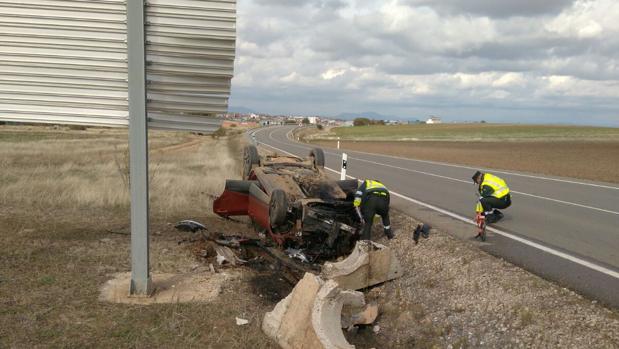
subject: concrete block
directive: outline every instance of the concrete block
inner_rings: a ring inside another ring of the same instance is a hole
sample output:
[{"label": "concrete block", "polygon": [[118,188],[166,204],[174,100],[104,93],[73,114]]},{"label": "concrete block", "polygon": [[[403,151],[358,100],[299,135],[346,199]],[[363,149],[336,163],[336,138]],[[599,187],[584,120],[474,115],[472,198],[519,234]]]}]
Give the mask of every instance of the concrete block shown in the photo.
[{"label": "concrete block", "polygon": [[303,279],[299,282],[288,296],[277,304],[272,312],[265,314],[262,325],[263,332],[276,341],[283,349],[355,349],[346,340],[342,332],[342,307],[346,305],[357,308],[365,306],[364,293],[348,290],[342,290],[335,281],[330,280],[325,282],[319,277],[310,273],[306,273]]},{"label": "concrete block", "polygon": [[342,290],[336,282],[332,280],[328,280],[321,288],[316,297],[312,313],[312,324],[315,332],[324,348],[329,349],[354,349],[355,347],[347,342],[343,334],[341,316],[343,305],[348,304],[357,307],[365,305],[365,301],[363,293],[357,291],[347,290]]},{"label": "concrete block", "polygon": [[228,273],[208,273],[168,274],[151,274],[154,292],[150,297],[133,296],[129,294],[129,286],[131,279],[131,273],[116,273],[112,279],[107,281],[101,288],[99,300],[104,302],[149,305],[147,304],[172,303],[209,302],[217,298],[221,291],[223,285],[235,276]]},{"label": "concrete block", "polygon": [[290,294],[276,305],[273,311],[265,314],[262,325],[263,332],[279,343],[282,348],[287,349],[293,349],[297,348],[301,349],[322,348],[320,341],[312,327],[311,316],[315,298],[318,292],[324,283],[318,276],[310,273],[306,273],[303,279],[299,281]]},{"label": "concrete block", "polygon": [[401,276],[402,272],[400,264],[393,251],[388,247],[378,243],[366,240],[359,240],[351,254],[345,259],[339,262],[326,262],[323,267],[321,276],[325,279],[330,280],[335,280],[341,288],[346,289],[357,290],[388,281]]}]

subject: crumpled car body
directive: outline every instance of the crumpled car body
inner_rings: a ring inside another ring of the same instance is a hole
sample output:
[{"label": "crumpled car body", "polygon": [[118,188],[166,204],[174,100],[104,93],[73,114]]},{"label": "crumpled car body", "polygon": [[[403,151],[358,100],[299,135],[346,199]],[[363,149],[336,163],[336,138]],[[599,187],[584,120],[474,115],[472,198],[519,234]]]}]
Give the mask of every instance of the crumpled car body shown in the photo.
[{"label": "crumpled car body", "polygon": [[353,205],[354,196],[357,186],[357,180],[336,181],[330,178],[324,173],[324,152],[319,148],[312,149],[307,159],[290,156],[268,155],[260,158],[255,147],[250,145],[244,148],[243,180],[227,180],[224,193],[214,201],[213,211],[222,217],[241,216],[249,216],[257,228],[283,249],[301,249],[311,261],[349,254],[359,237],[361,224]]}]

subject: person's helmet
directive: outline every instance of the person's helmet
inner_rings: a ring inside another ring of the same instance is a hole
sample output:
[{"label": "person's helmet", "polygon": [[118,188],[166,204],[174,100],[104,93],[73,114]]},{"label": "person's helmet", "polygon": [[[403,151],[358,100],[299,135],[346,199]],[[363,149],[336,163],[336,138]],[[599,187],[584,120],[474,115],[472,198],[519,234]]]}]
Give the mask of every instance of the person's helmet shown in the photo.
[{"label": "person's helmet", "polygon": [[474,175],[472,177],[473,182],[475,182],[476,183],[478,178],[482,175],[482,172],[478,171],[476,171]]}]

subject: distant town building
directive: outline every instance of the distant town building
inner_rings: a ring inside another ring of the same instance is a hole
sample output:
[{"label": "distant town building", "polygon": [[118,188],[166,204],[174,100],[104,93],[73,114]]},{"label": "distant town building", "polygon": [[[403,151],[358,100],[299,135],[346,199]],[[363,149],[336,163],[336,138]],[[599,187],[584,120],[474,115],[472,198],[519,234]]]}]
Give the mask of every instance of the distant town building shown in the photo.
[{"label": "distant town building", "polygon": [[441,124],[442,122],[441,118],[437,116],[429,116],[431,117],[427,119],[425,123],[428,124]]},{"label": "distant town building", "polygon": [[306,118],[308,119],[310,124],[315,124],[319,123],[320,119],[320,118],[315,116],[311,116]]}]

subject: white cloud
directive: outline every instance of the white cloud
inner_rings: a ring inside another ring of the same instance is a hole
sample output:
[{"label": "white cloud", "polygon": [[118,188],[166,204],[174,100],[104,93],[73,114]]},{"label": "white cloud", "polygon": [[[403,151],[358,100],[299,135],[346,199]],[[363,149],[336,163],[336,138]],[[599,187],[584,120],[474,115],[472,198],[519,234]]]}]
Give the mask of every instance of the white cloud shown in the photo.
[{"label": "white cloud", "polygon": [[522,73],[508,72],[510,73],[503,74],[493,81],[492,86],[500,88],[511,87],[522,87],[527,84],[523,74]]},{"label": "white cloud", "polygon": [[320,75],[325,80],[330,80],[342,75],[347,71],[344,69],[329,69]]}]

